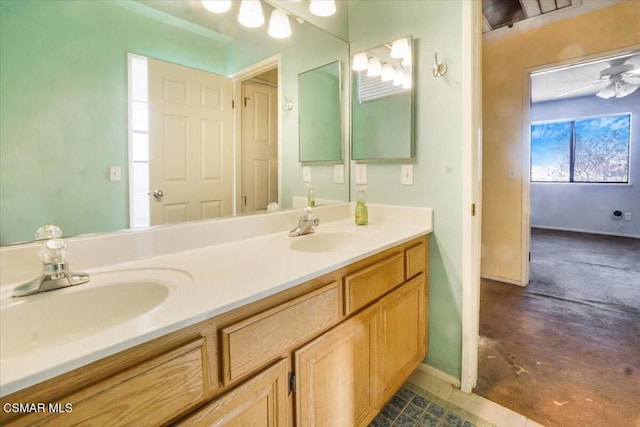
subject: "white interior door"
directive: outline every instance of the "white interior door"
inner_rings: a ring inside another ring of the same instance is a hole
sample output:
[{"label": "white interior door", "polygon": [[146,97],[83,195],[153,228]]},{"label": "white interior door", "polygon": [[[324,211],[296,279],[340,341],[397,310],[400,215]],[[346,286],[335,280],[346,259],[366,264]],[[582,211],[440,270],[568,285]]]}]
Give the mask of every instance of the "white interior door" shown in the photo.
[{"label": "white interior door", "polygon": [[233,187],[233,118],[232,103],[233,81],[226,77],[150,58],[148,62],[149,78],[149,145],[150,211],[151,225],[173,223],[231,215],[233,207],[232,193]]},{"label": "white interior door", "polygon": [[246,81],[243,85],[242,152],[242,212],[251,212],[265,210],[270,202],[278,202],[278,150],[277,143],[278,129],[277,88],[268,85]]}]

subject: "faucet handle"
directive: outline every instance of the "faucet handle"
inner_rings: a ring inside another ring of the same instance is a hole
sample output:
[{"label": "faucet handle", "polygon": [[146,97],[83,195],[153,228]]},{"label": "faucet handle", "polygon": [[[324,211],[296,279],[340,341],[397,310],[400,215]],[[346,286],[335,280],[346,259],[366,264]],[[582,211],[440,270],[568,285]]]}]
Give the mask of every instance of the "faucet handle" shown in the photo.
[{"label": "faucet handle", "polygon": [[309,206],[303,208],[302,213],[304,218],[311,218],[313,215],[313,208]]},{"label": "faucet handle", "polygon": [[62,237],[62,230],[57,226],[52,224],[48,224],[42,226],[35,232],[34,237],[36,240],[40,240],[57,239]]},{"label": "faucet handle", "polygon": [[53,238],[43,242],[38,253],[40,258],[44,264],[62,264],[66,262],[66,258],[67,252],[66,250],[67,246],[66,242],[62,239],[57,238]]}]

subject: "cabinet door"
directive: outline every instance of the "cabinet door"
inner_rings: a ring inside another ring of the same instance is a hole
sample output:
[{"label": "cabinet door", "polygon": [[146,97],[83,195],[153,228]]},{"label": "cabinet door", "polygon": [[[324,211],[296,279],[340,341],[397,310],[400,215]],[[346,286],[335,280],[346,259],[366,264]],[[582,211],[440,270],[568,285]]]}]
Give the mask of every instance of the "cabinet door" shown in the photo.
[{"label": "cabinet door", "polygon": [[426,279],[423,273],[400,288],[387,296],[380,301],[381,313],[381,366],[383,382],[383,401],[389,400],[410,374],[421,362],[426,354]]},{"label": "cabinet door", "polygon": [[297,426],[355,426],[366,425],[375,416],[380,404],[378,358],[378,320],[379,307],[374,305],[329,331],[295,352],[296,388],[296,414]]},{"label": "cabinet door", "polygon": [[186,426],[194,425],[199,426],[252,427],[262,427],[289,426],[292,408],[288,395],[288,381],[289,359],[282,359],[263,372],[256,375],[236,388],[226,393],[178,424]]}]

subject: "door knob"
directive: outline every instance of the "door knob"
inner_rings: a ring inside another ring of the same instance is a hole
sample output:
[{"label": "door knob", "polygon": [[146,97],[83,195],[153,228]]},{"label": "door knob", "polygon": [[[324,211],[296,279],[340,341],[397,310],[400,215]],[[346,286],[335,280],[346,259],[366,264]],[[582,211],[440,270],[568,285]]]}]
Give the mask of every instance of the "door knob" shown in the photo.
[{"label": "door knob", "polygon": [[158,189],[157,189],[153,191],[153,194],[154,198],[159,199],[161,199],[162,198],[164,194],[162,190]]}]

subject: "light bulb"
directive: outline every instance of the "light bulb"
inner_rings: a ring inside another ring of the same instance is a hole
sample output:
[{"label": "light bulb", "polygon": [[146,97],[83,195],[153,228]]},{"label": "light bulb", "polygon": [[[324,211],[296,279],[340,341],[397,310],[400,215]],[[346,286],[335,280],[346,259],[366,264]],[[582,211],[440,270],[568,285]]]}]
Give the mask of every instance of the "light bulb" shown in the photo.
[{"label": "light bulb", "polygon": [[403,89],[411,89],[412,85],[412,81],[410,73],[405,73],[404,76],[404,80],[402,86]]},{"label": "light bulb", "polygon": [[367,76],[370,77],[376,77],[381,75],[382,68],[380,60],[378,58],[372,57],[368,62],[367,72]]},{"label": "light bulb", "polygon": [[394,72],[393,85],[396,86],[402,85],[404,84],[405,76],[404,72],[402,69],[398,69]]},{"label": "light bulb", "polygon": [[251,28],[256,28],[262,26],[264,23],[264,17],[260,0],[242,0],[239,13],[238,20],[242,25]]},{"label": "light bulb", "polygon": [[393,42],[390,55],[393,58],[404,58],[407,54],[409,52],[409,48],[408,43],[406,38],[402,38]]},{"label": "light bulb", "polygon": [[381,81],[384,82],[388,82],[393,80],[395,70],[391,64],[385,64],[382,66],[381,75]]},{"label": "light bulb", "polygon": [[289,37],[292,33],[289,21],[287,14],[283,11],[279,9],[274,9],[271,14],[269,23],[268,34],[272,37],[278,39],[283,39]]},{"label": "light bulb", "polygon": [[367,54],[363,52],[364,53],[359,53],[355,55],[354,54],[352,68],[355,71],[362,71],[367,69],[368,67],[368,59]]},{"label": "light bulb", "polygon": [[232,4],[230,0],[202,0],[202,4],[204,8],[212,12],[217,13],[223,13],[229,10]]},{"label": "light bulb", "polygon": [[325,17],[333,15],[336,11],[336,5],[334,0],[310,0],[310,5],[309,9],[311,13],[317,16]]}]

